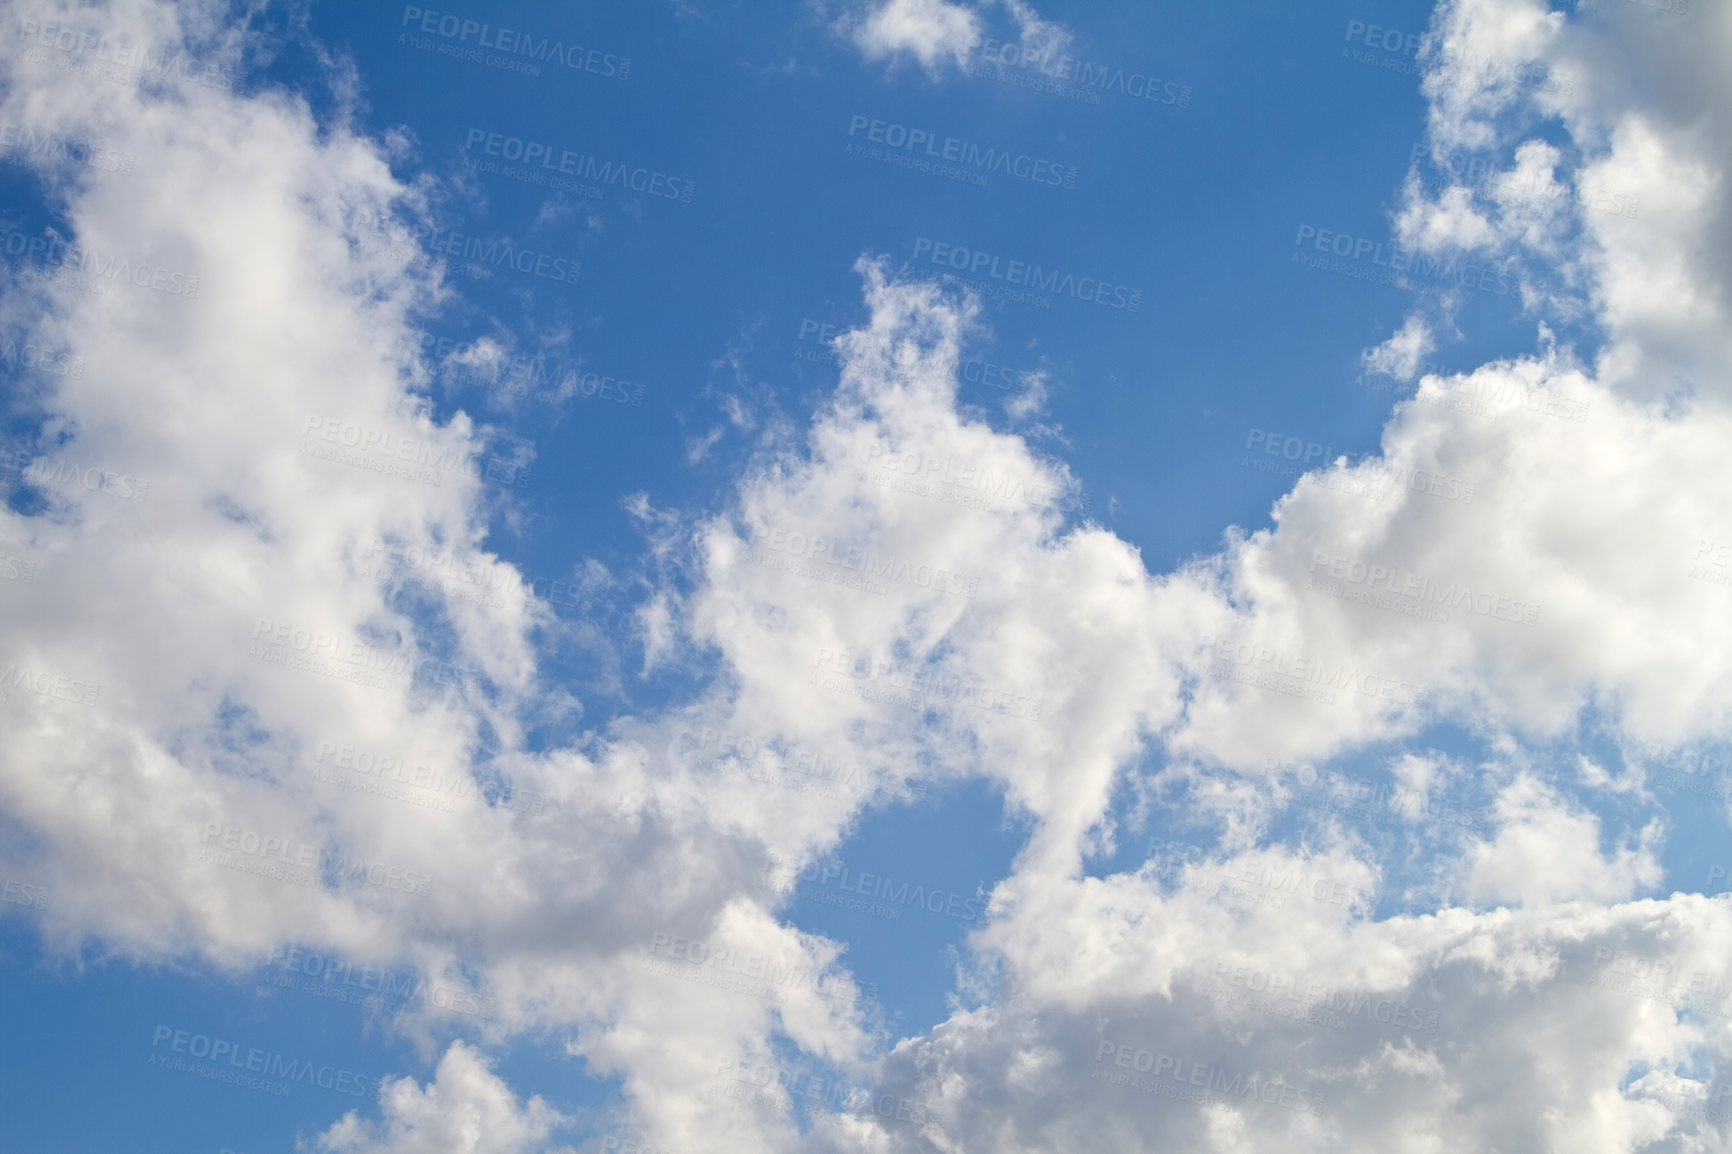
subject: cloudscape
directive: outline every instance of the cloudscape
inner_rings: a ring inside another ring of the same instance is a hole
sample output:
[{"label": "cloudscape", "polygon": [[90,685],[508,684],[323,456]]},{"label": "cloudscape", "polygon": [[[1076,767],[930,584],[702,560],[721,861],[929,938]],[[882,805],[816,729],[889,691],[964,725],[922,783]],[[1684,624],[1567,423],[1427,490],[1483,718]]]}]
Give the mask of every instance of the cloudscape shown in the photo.
[{"label": "cloudscape", "polygon": [[647,0],[633,5],[14,0],[0,32],[0,1004],[0,1149],[268,1154],[697,1154],[714,1151],[1706,1154],[1732,1150],[1732,14],[1723,0],[1368,0],[1192,5],[1001,0]]}]

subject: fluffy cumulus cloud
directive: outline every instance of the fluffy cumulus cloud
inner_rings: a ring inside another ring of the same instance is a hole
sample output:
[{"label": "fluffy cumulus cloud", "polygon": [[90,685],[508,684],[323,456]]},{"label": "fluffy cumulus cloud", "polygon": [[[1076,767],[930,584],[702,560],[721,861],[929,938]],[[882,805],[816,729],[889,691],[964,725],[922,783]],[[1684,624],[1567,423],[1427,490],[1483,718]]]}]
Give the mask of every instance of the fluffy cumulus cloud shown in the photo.
[{"label": "fluffy cumulus cloud", "polygon": [[1437,347],[1430,327],[1419,316],[1410,316],[1399,330],[1382,344],[1367,352],[1364,358],[1365,367],[1374,372],[1404,380],[1412,380],[1427,356]]},{"label": "fluffy cumulus cloud", "polygon": [[979,40],[981,35],[979,18],[971,8],[944,0],[883,0],[880,4],[865,13],[851,31],[853,40],[867,59],[874,60],[906,54],[916,58],[925,68],[932,69],[948,57],[960,65]]},{"label": "fluffy cumulus cloud", "polygon": [[521,1104],[506,1084],[491,1071],[483,1058],[463,1042],[454,1043],[438,1064],[435,1079],[423,1089],[411,1079],[400,1079],[385,1087],[380,1094],[383,1121],[374,1125],[351,1112],[307,1147],[322,1154],[526,1154],[550,1151],[547,1141],[555,1126],[565,1120],[538,1097]]},{"label": "fluffy cumulus cloud", "polygon": [[[392,176],[393,143],[359,138],[341,119],[319,124],[298,97],[235,85],[249,47],[202,7],[124,3],[107,10],[42,4],[18,15],[37,40],[8,66],[4,119],[140,159],[126,180],[105,183],[69,163],[43,171],[55,215],[49,223],[6,222],[20,242],[6,271],[7,336],[74,370],[31,379],[32,437],[7,455],[0,549],[31,564],[33,579],[8,588],[0,663],[6,674],[0,780],[8,868],[49,878],[56,897],[41,930],[56,949],[91,942],[135,961],[181,959],[240,975],[288,945],[365,964],[414,968],[444,995],[427,1001],[427,1035],[446,1036],[486,1004],[502,1029],[559,1022],[595,1026],[594,1063],[691,1070],[692,1086],[708,1086],[716,1055],[760,1044],[773,1028],[815,1048],[858,1046],[860,1007],[833,945],[795,933],[765,913],[764,869],[772,846],[794,853],[831,814],[781,823],[750,778],[717,778],[701,750],[679,750],[684,721],[600,751],[526,753],[523,732],[552,696],[536,665],[553,609],[481,544],[517,461],[496,430],[463,414],[434,420],[419,327],[446,296],[434,264],[418,254],[411,226],[430,210],[418,190]],[[645,970],[652,943],[697,939],[773,963],[798,984],[784,1000],[716,997],[703,968]],[[179,60],[177,73],[104,84],[102,43],[130,44],[140,60]]]},{"label": "fluffy cumulus cloud", "polygon": [[[837,31],[847,36],[868,61],[914,59],[929,72],[937,72],[947,61],[961,67],[983,38],[983,11],[995,7],[990,0],[974,7],[951,0],[876,0],[862,9],[845,14],[836,24]],[[1003,0],[1003,5],[1018,31],[1014,44],[1025,60],[1047,60],[1063,54],[1074,38],[1065,25],[1043,18],[1027,0]]]},{"label": "fluffy cumulus cloud", "polygon": [[[538,749],[523,736],[552,696],[536,659],[553,611],[484,542],[511,452],[483,419],[434,419],[418,331],[446,291],[405,224],[433,210],[391,150],[281,92],[175,79],[138,85],[80,83],[80,31],[187,54],[235,76],[249,47],[200,7],[124,0],[106,12],[38,4],[24,18],[73,34],[9,61],[1,117],[146,157],[122,188],[68,168],[44,171],[57,214],[6,268],[5,337],[53,348],[81,373],[37,375],[29,461],[11,460],[0,547],[36,566],[1,606],[3,851],[54,889],[41,925],[50,944],[241,971],[289,945],[417,971],[497,1010],[483,1031],[433,1007],[409,1026],[447,1049],[432,1083],[394,1082],[375,1116],[349,1115],[316,1139],[326,1151],[525,1150],[561,1140],[566,1118],[504,1086],[477,1049],[552,1030],[590,1073],[618,1079],[624,1099],[609,1122],[667,1149],[1390,1151],[1716,1149],[1729,1104],[1725,990],[1732,907],[1700,895],[1660,893],[1665,827],[1642,772],[1650,753],[1725,739],[1732,705],[1731,606],[1710,562],[1728,534],[1724,181],[1729,14],[1707,8],[1669,26],[1627,2],[1568,20],[1535,4],[1464,0],[1438,14],[1429,95],[1433,147],[1499,156],[1501,180],[1408,199],[1399,227],[1416,247],[1510,259],[1534,277],[1535,351],[1456,375],[1424,374],[1368,459],[1312,463],[1263,529],[1164,575],[1106,529],[1068,517],[1077,487],[1063,465],[955,403],[974,306],[862,259],[868,321],[838,340],[841,383],[799,439],[773,437],[716,509],[693,519],[637,506],[669,575],[641,613],[657,662],[687,662],[701,687],[674,707],[617,721],[578,748]],[[959,969],[956,1011],[927,1035],[890,1038],[834,943],[779,918],[795,872],[841,845],[865,808],[902,804],[927,781],[989,780],[1029,831]],[[979,35],[972,11],[939,1],[890,0],[853,31],[868,55],[961,56]],[[850,1093],[798,1108],[787,1078],[744,1100],[717,1091],[729,1071],[779,1066],[792,1048]],[[449,786],[448,809],[347,788],[387,759]],[[1542,754],[1594,727],[1630,770],[1548,774]],[[1413,376],[1433,344],[1433,322],[1415,317],[1371,356],[1374,367]],[[1547,309],[1604,333],[1591,358],[1549,335]],[[836,789],[786,788],[819,764],[858,766]],[[1471,735],[1477,757],[1429,748],[1439,725]],[[1385,784],[1341,771],[1345,753],[1381,760]],[[1057,35],[1021,4],[1011,8],[1031,36]],[[1375,810],[1381,845],[1348,817]]]},{"label": "fluffy cumulus cloud", "polygon": [[[1181,714],[1157,735],[1174,755],[1159,785],[1204,812],[1220,837],[1212,853],[1174,855],[1169,839],[1133,874],[1022,869],[995,892],[994,919],[974,940],[1000,981],[994,999],[893,1050],[885,1078],[919,1118],[883,1131],[906,1148],[1412,1150],[1718,1148],[1726,1119],[1725,965],[1716,959],[1732,909],[1696,894],[1658,898],[1663,823],[1651,807],[1611,830],[1586,804],[1633,787],[1600,771],[1564,785],[1536,778],[1529,757],[1595,718],[1640,770],[1642,751],[1725,740],[1728,680],[1717,646],[1727,611],[1710,557],[1730,479],[1712,448],[1727,435],[1717,232],[1724,118],[1723,75],[1705,57],[1729,41],[1724,13],[1703,13],[1697,26],[1635,5],[1611,5],[1577,24],[1539,6],[1460,3],[1438,14],[1429,81],[1434,149],[1508,158],[1489,180],[1424,199],[1415,185],[1396,223],[1406,242],[1431,253],[1510,260],[1536,281],[1527,298],[1539,317],[1591,318],[1606,342],[1587,364],[1541,326],[1536,353],[1449,376],[1428,374],[1390,420],[1377,458],[1330,463],[1303,478],[1275,509],[1275,524],[1169,580],[1154,604],[1184,588],[1203,599]],[[1333,841],[1276,850],[1272,832],[1295,811],[1380,812],[1413,843],[1442,839],[1434,867],[1415,877],[1341,828]],[[1404,754],[1390,766],[1392,787],[1316,769],[1328,756],[1415,734],[1441,720],[1481,734],[1491,753],[1477,766]],[[1375,370],[1411,376],[1432,345],[1431,323],[1416,316],[1367,359]],[[1567,151],[1527,136],[1561,122],[1571,138]],[[1670,94],[1656,112],[1639,77],[1663,76]],[[1171,658],[1193,639],[1180,630],[1155,647]],[[1442,795],[1477,798],[1470,811],[1439,811]],[[1630,313],[1677,320],[1641,327]]]}]

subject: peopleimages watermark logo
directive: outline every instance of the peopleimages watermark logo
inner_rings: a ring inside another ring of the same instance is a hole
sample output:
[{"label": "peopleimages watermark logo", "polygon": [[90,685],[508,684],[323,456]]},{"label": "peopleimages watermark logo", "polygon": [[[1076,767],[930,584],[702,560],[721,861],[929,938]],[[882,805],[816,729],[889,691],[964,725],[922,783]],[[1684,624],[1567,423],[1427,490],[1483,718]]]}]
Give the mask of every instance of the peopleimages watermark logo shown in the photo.
[{"label": "peopleimages watermark logo", "polygon": [[561,362],[542,355],[515,354],[479,348],[475,342],[427,333],[420,340],[421,353],[439,362],[441,379],[451,384],[479,388],[508,396],[556,404],[572,397],[596,399],[623,406],[642,407],[645,393],[643,384],[620,377],[585,369],[576,361]]},{"label": "peopleimages watermark logo", "polygon": [[0,159],[24,167],[37,167],[49,162],[72,163],[100,171],[129,175],[133,172],[136,159],[134,154],[111,148],[97,146],[80,140],[7,122],[0,122]]},{"label": "peopleimages watermark logo", "polygon": [[455,812],[455,800],[466,798],[474,789],[474,779],[466,772],[447,772],[422,764],[410,765],[405,758],[329,741],[320,741],[314,759],[316,780],[393,799],[407,800],[446,812]]},{"label": "peopleimages watermark logo", "polygon": [[911,711],[965,719],[994,714],[1039,721],[1044,697],[1023,694],[973,675],[906,663],[893,664],[873,660],[870,655],[819,647],[806,684]]},{"label": "peopleimages watermark logo", "polygon": [[1261,449],[1264,459],[1249,453],[1241,458],[1240,467],[1295,480],[1309,474],[1313,482],[1330,490],[1386,498],[1406,491],[1471,504],[1477,488],[1473,481],[1432,470],[1384,461],[1364,476],[1358,470],[1344,471],[1338,467],[1312,473],[1312,463],[1344,465],[1346,459],[1328,446],[1296,436],[1252,427],[1248,428],[1245,450]]},{"label": "peopleimages watermark logo", "polygon": [[313,776],[318,780],[378,796],[455,813],[456,802],[477,799],[498,809],[539,815],[546,808],[546,798],[521,789],[510,789],[509,794],[496,782],[479,783],[467,770],[446,771],[397,754],[331,741],[319,741],[314,758]]},{"label": "peopleimages watermark logo", "polygon": [[[873,1095],[869,1088],[841,1077],[825,1077],[809,1070],[721,1057],[713,1076],[719,1082],[733,1082],[738,1088],[723,1086],[708,1096],[733,1098],[764,1106],[780,1107],[790,1099],[804,1099],[808,1104],[821,1102],[827,1109],[853,1111],[867,1104]],[[765,1092],[774,1085],[787,1097]]]},{"label": "peopleimages watermark logo", "polygon": [[312,888],[322,879],[335,889],[345,882],[427,897],[433,879],[431,874],[386,863],[323,850],[316,846],[217,822],[209,822],[204,829],[200,844],[206,847],[197,854],[198,864],[219,866]]},{"label": "peopleimages watermark logo", "polygon": [[15,472],[23,482],[38,487],[73,488],[141,503],[148,495],[150,482],[125,474],[64,459],[52,460],[46,457],[31,458],[21,451],[0,448],[0,472]]},{"label": "peopleimages watermark logo", "polygon": [[41,884],[12,878],[0,878],[0,903],[12,904],[40,910],[47,907],[49,900],[49,892]]},{"label": "peopleimages watermark logo", "polygon": [[[837,336],[845,330],[832,323],[802,317],[794,359],[811,361],[831,365],[839,365],[843,362],[831,345]],[[815,337],[821,347],[815,350],[808,347],[805,342]]]},{"label": "peopleimages watermark logo", "polygon": [[883,554],[874,548],[764,525],[752,526],[753,550],[746,555],[750,563],[837,585],[886,595],[888,580],[918,588],[972,598],[979,589],[979,579],[907,558]]},{"label": "peopleimages watermark logo", "polygon": [[[234,88],[236,80],[223,65],[191,59],[178,49],[163,55],[153,55],[151,49],[64,25],[28,19],[19,21],[19,35],[26,43],[25,60],[129,87],[141,87],[146,79],[159,82],[175,79],[228,91]],[[54,49],[59,55],[51,55],[43,49]]]},{"label": "peopleimages watermark logo", "polygon": [[[979,144],[952,136],[940,136],[936,131],[882,120],[857,113],[851,116],[848,133],[851,142],[864,141],[898,150],[885,157],[916,157],[943,165],[961,165],[978,173],[997,173],[1034,183],[1072,189],[1076,186],[1078,171],[1075,167],[1054,162],[1044,158]],[[850,142],[844,154],[852,154],[865,146]]]},{"label": "peopleimages watermark logo", "polygon": [[286,990],[390,1013],[404,1012],[411,1007],[440,1010],[476,1018],[492,1019],[497,1016],[497,1002],[475,991],[428,980],[417,972],[399,972],[364,966],[292,947],[273,946],[268,962],[276,974],[265,974],[265,989]]},{"label": "peopleimages watermark logo", "polygon": [[811,792],[827,798],[840,797],[843,789],[852,794],[889,794],[923,801],[927,794],[927,782],[881,769],[864,770],[848,753],[832,754],[705,725],[695,735],[688,730],[675,738],[668,751],[676,760],[689,751],[697,751],[710,771],[801,792]]},{"label": "peopleimages watermark logo", "polygon": [[600,1148],[601,1154],[675,1154],[667,1147],[657,1147],[630,1137],[623,1139],[613,1134],[603,1137]]},{"label": "peopleimages watermark logo", "polygon": [[99,697],[101,686],[64,675],[9,663],[0,670],[0,703],[6,702],[15,691],[26,691],[46,699],[94,707]]},{"label": "peopleimages watermark logo", "polygon": [[[1668,12],[1675,15],[1681,15],[1687,13],[1690,0],[1624,0],[1624,2],[1659,11]],[[1587,12],[1602,8],[1615,9],[1618,5],[1618,0],[1577,0],[1576,6],[1577,12]]]},{"label": "peopleimages watermark logo", "polygon": [[125,284],[187,299],[197,299],[200,281],[197,276],[113,254],[104,255],[88,248],[69,244],[56,236],[32,236],[17,228],[0,228],[4,254],[9,258],[26,257],[28,262],[18,266],[21,273],[53,283],[61,283],[98,295],[105,295],[109,283]]},{"label": "peopleimages watermark logo", "polygon": [[978,358],[964,362],[960,375],[965,382],[976,383],[1002,390],[1009,391],[1024,386],[1032,373]]},{"label": "peopleimages watermark logo", "polygon": [[[1187,1058],[1106,1040],[1100,1041],[1091,1078],[1157,1095],[1202,1104],[1230,1103],[1249,1099],[1303,1113],[1320,1114],[1326,1093],[1290,1084],[1283,1078],[1265,1078],[1257,1074],[1234,1073],[1217,1064],[1206,1064]],[[1147,1079],[1134,1076],[1147,1073]]]},{"label": "peopleimages watermark logo", "polygon": [[[575,71],[623,81],[629,78],[631,58],[555,38],[501,26],[496,28],[476,20],[413,6],[405,6],[399,28],[410,28],[426,37],[438,36],[445,44],[407,39],[412,47],[533,76],[540,75],[539,64],[556,64]],[[488,56],[467,47],[472,37],[476,49],[484,49],[498,55]]]},{"label": "peopleimages watermark logo", "polygon": [[359,576],[379,579],[393,591],[405,587],[431,591],[452,599],[468,601],[490,609],[504,608],[506,601],[498,592],[515,582],[514,570],[502,565],[487,565],[481,558],[470,555],[466,558],[454,550],[425,550],[417,546],[387,545],[382,538],[376,538],[364,555],[368,560],[359,569]]},{"label": "peopleimages watermark logo", "polygon": [[[763,877],[765,887],[782,893],[794,888],[800,898],[900,922],[903,911],[917,909],[971,923],[980,918],[983,898],[978,891],[972,896],[904,878],[899,885],[889,874],[852,870],[842,862],[807,862],[802,866],[771,855]],[[867,899],[864,903],[851,897],[838,898],[834,891]],[[816,884],[802,887],[802,881]]]},{"label": "peopleimages watermark logo", "polygon": [[[1732,981],[1724,970],[1692,970],[1687,978],[1676,960],[1644,956],[1634,952],[1601,945],[1594,948],[1593,971],[1587,975],[1587,984],[1640,1000],[1650,1000],[1706,1014],[1724,1015],[1727,997],[1732,994]],[[1731,1086],[1724,1093],[1732,1094]]]},{"label": "peopleimages watermark logo", "polygon": [[[862,1117],[876,1117],[884,1122],[907,1122],[933,1135],[942,1134],[933,1105],[928,1101],[918,1101],[890,1092],[882,1092],[837,1074],[827,1075],[804,1069],[722,1057],[713,1076],[715,1082],[704,1096],[709,1099],[726,1099],[736,1104],[741,1122],[764,1110],[788,1114],[798,1105]],[[648,1146],[606,1138],[600,1149],[625,1154],[670,1154]]]},{"label": "peopleimages watermark logo", "polygon": [[74,357],[66,350],[57,351],[26,341],[21,345],[16,340],[7,340],[0,344],[0,364],[15,370],[22,369],[39,371],[62,377],[81,378],[84,372],[84,361],[82,357]]},{"label": "peopleimages watermark logo", "polygon": [[446,685],[481,691],[486,679],[477,671],[458,667],[432,657],[420,656],[413,647],[405,646],[389,649],[356,639],[346,639],[337,631],[320,629],[260,618],[255,625],[247,656],[278,666],[351,682],[375,689],[405,690],[413,686]]},{"label": "peopleimages watermark logo", "polygon": [[766,1001],[785,1002],[790,994],[808,993],[834,1002],[852,1005],[877,1003],[877,986],[871,983],[859,988],[845,975],[817,970],[805,964],[790,964],[759,955],[741,955],[736,948],[655,930],[649,945],[650,957],[642,960],[641,971],[684,980]]},{"label": "peopleimages watermark logo", "polygon": [[1218,641],[1205,636],[1202,644],[1211,659],[1211,675],[1255,688],[1330,704],[1337,703],[1336,691],[1347,691],[1359,696],[1380,699],[1399,706],[1418,705],[1422,694],[1419,688],[1401,678],[1361,670],[1347,661],[1302,653],[1288,654],[1283,650],[1231,640]]},{"label": "peopleimages watermark logo", "polygon": [[863,456],[867,471],[860,474],[858,479],[882,487],[921,496],[943,503],[993,512],[1016,508],[1055,506],[1065,513],[1089,514],[1088,499],[1068,486],[1059,486],[985,466],[976,461],[928,454],[917,448],[898,449],[887,441],[875,440],[866,447]]},{"label": "peopleimages watermark logo", "polygon": [[[1004,258],[997,254],[918,236],[914,242],[912,258],[917,264],[923,256],[928,263],[977,279],[952,278],[986,295],[1039,304],[1041,293],[1065,296],[1132,313],[1140,311],[1143,292],[1093,276],[1081,276],[1059,268],[1048,268],[1028,261]],[[1001,291],[989,281],[996,281],[1012,288],[1008,291]],[[977,280],[983,273],[988,281]]]},{"label": "peopleimages watermark logo", "polygon": [[1222,961],[1213,965],[1213,987],[1206,995],[1212,999],[1295,1020],[1305,1020],[1334,1029],[1346,1029],[1347,1018],[1360,1017],[1380,1024],[1435,1035],[1440,1031],[1441,1011],[1397,997],[1333,985],[1329,979],[1313,980],[1297,974],[1261,970],[1257,967]]},{"label": "peopleimages watermark logo", "polygon": [[[1413,602],[1457,609],[1465,607],[1479,615],[1531,627],[1537,624],[1537,604],[1482,590],[1476,593],[1468,582],[1447,582],[1403,569],[1341,556],[1334,556],[1323,550],[1314,550],[1308,572],[1313,576],[1305,588],[1352,600],[1361,600],[1337,585],[1331,586],[1329,580],[1359,587],[1370,593],[1386,592]],[[1384,608],[1399,608],[1405,603],[1383,598],[1364,602]],[[1328,580],[1319,582],[1316,577],[1320,568]],[[1412,615],[1425,616],[1422,611]]]},{"label": "peopleimages watermark logo", "polygon": [[[1406,31],[1353,19],[1348,21],[1344,38],[1348,46],[1341,49],[1340,58],[1359,64],[1416,76],[1422,75],[1426,66],[1418,58],[1426,43],[1425,33]],[[1482,85],[1502,81],[1567,95],[1573,91],[1573,81],[1538,61],[1488,57],[1458,50],[1447,44],[1428,62],[1435,70],[1446,66],[1474,74]]]},{"label": "peopleimages watermark logo", "polygon": [[456,231],[435,229],[428,225],[418,225],[412,232],[427,250],[419,256],[419,261],[430,265],[434,257],[448,257],[486,271],[504,268],[526,275],[568,284],[578,283],[582,264],[573,259],[518,246],[503,238],[487,239]]},{"label": "peopleimages watermark logo", "polygon": [[[149,1065],[193,1074],[245,1088],[263,1090],[276,1096],[288,1097],[293,1084],[298,1082],[357,1097],[376,1097],[384,1080],[356,1073],[338,1066],[295,1058],[270,1050],[159,1024],[154,1031]],[[273,1084],[266,1079],[281,1079]]]},{"label": "peopleimages watermark logo", "polygon": [[442,447],[426,436],[419,438],[405,436],[401,432],[363,425],[356,422],[310,414],[304,421],[299,454],[359,469],[398,477],[437,487],[441,485],[444,474],[470,464],[465,450],[448,446]]},{"label": "peopleimages watermark logo", "polygon": [[1019,43],[1006,43],[984,37],[964,72],[971,76],[994,79],[1014,87],[1027,88],[1093,105],[1101,104],[1100,92],[1114,91],[1131,98],[1167,106],[1188,108],[1192,92],[1190,86],[1110,65],[1092,62]]},{"label": "peopleimages watermark logo", "polygon": [[[1301,223],[1297,231],[1290,263],[1414,292],[1422,296],[1434,294],[1440,285],[1471,289],[1494,295],[1509,296],[1518,286],[1512,285],[1509,270],[1499,267],[1462,262],[1455,256],[1447,257],[1415,251],[1393,240],[1382,241]],[[1314,251],[1342,259],[1333,260],[1315,256],[1301,248],[1309,240]]]},{"label": "peopleimages watermark logo", "polygon": [[1687,576],[1706,583],[1724,587],[1732,585],[1732,570],[1727,569],[1732,563],[1732,544],[1700,538]]},{"label": "peopleimages watermark logo", "polygon": [[682,203],[691,203],[695,189],[695,181],[673,177],[661,171],[612,159],[606,160],[551,144],[472,127],[467,132],[464,148],[466,154],[475,149],[483,156],[521,164],[525,167],[519,172],[499,168],[497,162],[469,158],[466,162],[480,172],[496,172],[517,179],[530,178],[528,182],[546,184],[552,178],[567,177],[594,182],[594,187],[603,189],[612,183],[620,188]]}]

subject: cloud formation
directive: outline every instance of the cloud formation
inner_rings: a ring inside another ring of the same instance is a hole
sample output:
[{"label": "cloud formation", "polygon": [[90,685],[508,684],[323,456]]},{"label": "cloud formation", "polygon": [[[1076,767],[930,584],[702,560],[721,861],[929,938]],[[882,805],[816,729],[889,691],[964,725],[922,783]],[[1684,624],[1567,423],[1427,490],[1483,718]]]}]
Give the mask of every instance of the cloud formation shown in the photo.
[{"label": "cloud formation", "polygon": [[521,1104],[476,1051],[458,1041],[441,1057],[434,1080],[423,1089],[411,1079],[399,1079],[381,1094],[382,1122],[372,1125],[352,1112],[319,1136],[312,1148],[323,1154],[527,1154],[531,1151],[548,1151],[548,1136],[564,1119],[538,1097]]},{"label": "cloud formation", "polygon": [[[1431,144],[1507,158],[1501,181],[1425,198],[1413,183],[1397,228],[1424,251],[1493,253],[1531,269],[1536,350],[1455,375],[1424,374],[1367,459],[1309,463],[1264,529],[1164,574],[1104,527],[1067,516],[1077,484],[1063,464],[955,402],[977,307],[863,257],[864,324],[837,340],[840,385],[801,434],[772,438],[713,509],[691,516],[637,505],[666,573],[640,613],[653,662],[687,662],[700,687],[671,708],[631,713],[572,748],[539,748],[524,735],[551,692],[537,659],[555,610],[485,544],[504,435],[463,412],[436,421],[419,331],[447,292],[409,225],[435,210],[383,144],[285,94],[179,79],[143,86],[92,83],[58,36],[12,62],[0,115],[141,157],[126,186],[65,167],[43,172],[57,215],[6,282],[5,325],[86,368],[32,380],[36,433],[0,518],[0,546],[42,575],[3,602],[5,865],[49,878],[48,942],[242,973],[289,944],[416,972],[497,1010],[484,1022],[431,1004],[400,1025],[445,1050],[433,1083],[395,1082],[376,1120],[351,1114],[317,1139],[326,1151],[539,1149],[568,1123],[542,1101],[520,1102],[480,1055],[530,1031],[557,1031],[590,1071],[624,1086],[614,1123],[668,1148],[1398,1150],[1711,1148],[1725,1121],[1727,903],[1663,888],[1664,819],[1643,773],[1648,751],[1724,741],[1732,702],[1727,590],[1706,576],[1727,536],[1723,174],[1725,106],[1716,39],[1663,28],[1626,3],[1578,21],[1528,5],[1458,3],[1438,13]],[[926,1034],[892,1039],[836,943],[783,921],[790,874],[843,845],[862,813],[961,778],[989,781],[1030,832],[958,971],[958,1008]],[[208,61],[218,76],[240,73],[247,45],[206,7],[125,0],[105,12],[40,4],[26,19]],[[868,57],[962,58],[980,33],[969,8],[890,0],[853,33]],[[725,1071],[783,1064],[789,1050],[864,1094],[802,1107],[782,1077],[746,1105],[717,1090]],[[1622,752],[1629,773],[1547,774],[1545,753],[1588,730]],[[1380,372],[1418,373],[1434,327],[1416,316],[1371,357]],[[1536,60],[1583,80],[1564,95],[1494,66]],[[1539,326],[1584,316],[1605,340],[1580,353]],[[1452,757],[1427,744],[1445,726],[1468,735],[1484,754]],[[1580,161],[1527,134],[1540,121],[1562,125]],[[1379,763],[1376,779],[1341,776],[1345,753]],[[1344,819],[1369,812],[1389,837],[1375,845]],[[1600,66],[1618,36],[1634,44],[1628,65]],[[816,765],[855,767],[809,789]],[[1724,44],[1727,16],[1697,14]],[[1655,104],[1643,78],[1674,77]]]},{"label": "cloud formation", "polygon": [[981,37],[979,16],[968,7],[945,0],[884,0],[864,15],[852,31],[853,41],[868,61],[908,54],[924,67],[931,71],[947,57],[961,65]]}]

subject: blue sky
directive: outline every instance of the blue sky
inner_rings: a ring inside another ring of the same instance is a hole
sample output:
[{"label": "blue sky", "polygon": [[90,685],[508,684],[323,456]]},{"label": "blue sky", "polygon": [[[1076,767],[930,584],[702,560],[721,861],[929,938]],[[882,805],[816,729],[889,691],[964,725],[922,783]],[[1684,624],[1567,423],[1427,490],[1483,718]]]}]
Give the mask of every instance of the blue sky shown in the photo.
[{"label": "blue sky", "polygon": [[[1724,271],[1725,13],[1679,1],[1169,5],[873,0],[772,4],[268,6],[245,21],[222,5],[19,9],[0,107],[0,450],[0,727],[0,1011],[0,1114],[17,1149],[336,1152],[771,1149],[1722,1149],[1727,913],[1727,670]],[[1388,1002],[1434,1018],[1416,1031],[1359,1009]],[[1159,1080],[1190,1065],[1205,1093],[1181,1100]]]}]

